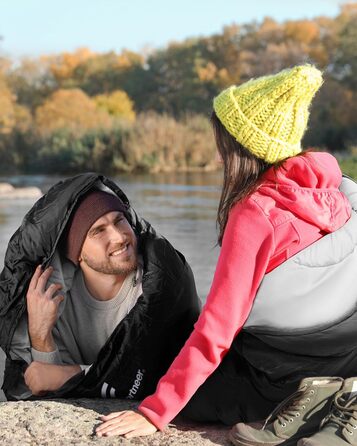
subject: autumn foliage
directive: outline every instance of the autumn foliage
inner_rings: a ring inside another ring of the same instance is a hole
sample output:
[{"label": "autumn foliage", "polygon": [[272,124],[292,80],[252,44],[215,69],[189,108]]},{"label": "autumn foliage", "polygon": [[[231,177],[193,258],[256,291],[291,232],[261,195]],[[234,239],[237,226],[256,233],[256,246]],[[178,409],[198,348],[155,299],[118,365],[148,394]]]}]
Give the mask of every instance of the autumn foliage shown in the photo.
[{"label": "autumn foliage", "polygon": [[15,124],[15,98],[14,96],[7,86],[4,80],[0,78],[0,134],[5,134],[10,133]]},{"label": "autumn foliage", "polygon": [[109,94],[104,94],[98,95],[93,98],[98,108],[105,111],[111,116],[118,118],[125,119],[129,121],[134,121],[135,117],[134,104],[125,91],[117,90]]},{"label": "autumn foliage", "polygon": [[60,89],[56,91],[38,107],[35,112],[35,120],[37,129],[40,134],[45,136],[51,134],[56,130],[67,129],[77,134],[83,133],[91,129],[98,128],[111,128],[111,119],[108,113],[102,110],[98,110],[95,101],[90,98],[80,89]]},{"label": "autumn foliage", "polygon": [[318,17],[312,20],[291,20],[280,23],[268,17],[259,22],[228,26],[215,35],[170,43],[165,49],[147,50],[141,54],[126,49],[119,54],[112,52],[101,54],[82,48],[74,52],[43,56],[38,59],[27,59],[16,65],[0,56],[0,149],[3,170],[31,171],[80,171],[84,169],[99,169],[103,171],[113,171],[141,169],[152,171],[186,169],[209,169],[213,166],[214,145],[208,118],[211,110],[213,97],[230,84],[239,84],[253,77],[275,72],[297,64],[311,62],[324,71],[325,83],[314,101],[309,128],[303,144],[341,153],[357,153],[357,1],[343,6],[336,18]]}]

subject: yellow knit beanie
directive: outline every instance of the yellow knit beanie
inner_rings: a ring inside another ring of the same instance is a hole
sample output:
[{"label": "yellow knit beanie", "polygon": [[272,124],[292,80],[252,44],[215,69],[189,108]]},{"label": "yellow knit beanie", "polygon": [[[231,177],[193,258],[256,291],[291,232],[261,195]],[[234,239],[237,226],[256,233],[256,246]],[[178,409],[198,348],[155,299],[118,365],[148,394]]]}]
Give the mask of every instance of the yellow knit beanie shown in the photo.
[{"label": "yellow knit beanie", "polygon": [[231,86],[219,94],[213,101],[213,108],[218,118],[230,134],[241,144],[253,154],[269,163],[274,163],[297,154],[301,151],[301,139],[306,129],[309,113],[308,109],[314,95],[322,84],[322,73],[312,65],[303,65],[281,71],[277,74],[253,79],[239,86]]}]

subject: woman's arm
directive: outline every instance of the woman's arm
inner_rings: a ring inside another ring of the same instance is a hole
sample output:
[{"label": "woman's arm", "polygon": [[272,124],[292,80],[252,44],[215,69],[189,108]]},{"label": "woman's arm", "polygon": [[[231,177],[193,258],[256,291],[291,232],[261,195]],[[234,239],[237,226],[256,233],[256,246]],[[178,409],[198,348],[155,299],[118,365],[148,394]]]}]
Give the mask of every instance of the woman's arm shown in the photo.
[{"label": "woman's arm", "polygon": [[[254,201],[248,200],[244,205],[238,204],[232,210],[229,217],[212,285],[206,303],[191,335],[165,375],[160,380],[155,393],[145,399],[139,407],[139,411],[147,418],[145,426],[153,425],[161,429],[179,413],[199,387],[218,366],[229,349],[235,336],[239,333],[249,314],[258,288],[265,273],[270,258],[274,252],[274,233],[271,223]],[[122,426],[118,431],[112,417],[99,428],[100,435],[111,432],[125,434]],[[124,423],[131,436],[135,436],[134,422],[141,417],[137,413],[132,425]],[[123,423],[121,416],[117,415],[118,424]]]}]

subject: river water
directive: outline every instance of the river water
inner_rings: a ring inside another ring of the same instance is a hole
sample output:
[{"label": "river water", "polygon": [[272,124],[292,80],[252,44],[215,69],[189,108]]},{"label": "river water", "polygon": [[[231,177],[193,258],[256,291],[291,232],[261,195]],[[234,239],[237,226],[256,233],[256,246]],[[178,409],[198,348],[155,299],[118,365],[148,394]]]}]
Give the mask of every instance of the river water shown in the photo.
[{"label": "river water", "polygon": [[[165,237],[180,251],[185,255],[193,270],[199,295],[203,301],[208,293],[213,274],[218,252],[216,244],[216,232],[215,221],[220,191],[221,173],[178,173],[147,175],[139,175],[127,174],[112,178],[125,192],[134,208],[139,215],[149,221],[157,231]],[[35,199],[20,199],[12,200],[0,199],[0,266],[2,270],[4,256],[8,242],[11,236],[21,223],[24,216],[34,203]],[[55,183],[64,177],[44,176],[14,176],[0,178],[0,182],[9,182],[15,186],[38,186],[44,193]]]}]

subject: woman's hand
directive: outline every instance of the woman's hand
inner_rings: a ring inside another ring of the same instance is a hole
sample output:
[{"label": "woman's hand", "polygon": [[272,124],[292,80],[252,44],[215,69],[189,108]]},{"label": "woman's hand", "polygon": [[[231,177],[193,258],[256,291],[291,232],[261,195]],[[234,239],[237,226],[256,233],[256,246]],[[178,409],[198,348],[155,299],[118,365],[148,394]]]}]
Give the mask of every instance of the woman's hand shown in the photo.
[{"label": "woman's hand", "polygon": [[144,415],[134,411],[124,411],[120,412],[114,412],[106,416],[101,416],[102,423],[96,430],[96,434],[100,437],[105,436],[122,435],[126,438],[132,438],[138,436],[143,436],[152,434],[157,431],[156,426],[151,423]]}]

